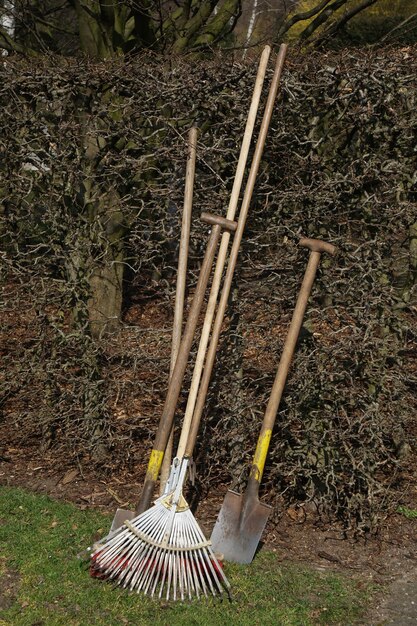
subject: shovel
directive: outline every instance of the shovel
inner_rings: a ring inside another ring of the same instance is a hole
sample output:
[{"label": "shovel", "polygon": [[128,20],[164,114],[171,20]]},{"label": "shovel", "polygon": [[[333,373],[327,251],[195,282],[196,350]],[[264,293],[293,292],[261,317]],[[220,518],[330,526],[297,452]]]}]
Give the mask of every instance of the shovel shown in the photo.
[{"label": "shovel", "polygon": [[213,550],[217,553],[222,553],[225,560],[242,564],[248,564],[252,561],[266,524],[272,507],[259,501],[259,488],[262,477],[271,437],[277,413],[306,308],[322,253],[335,254],[336,248],[332,245],[317,239],[302,238],[298,244],[310,250],[310,256],[287,336],[267,407],[265,413],[245,492],[241,495],[231,490],[227,492],[212,533],[211,539]]}]

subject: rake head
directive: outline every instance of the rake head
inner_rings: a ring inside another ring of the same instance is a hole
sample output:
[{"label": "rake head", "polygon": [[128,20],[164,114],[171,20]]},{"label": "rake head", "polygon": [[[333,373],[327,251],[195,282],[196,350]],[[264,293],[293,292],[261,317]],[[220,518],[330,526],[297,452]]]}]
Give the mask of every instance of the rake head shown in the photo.
[{"label": "rake head", "polygon": [[169,495],[159,498],[151,508],[130,521],[126,521],[119,533],[102,546],[92,555],[90,572],[92,576],[112,581],[133,591],[142,592],[148,595],[173,600],[220,594],[225,590],[229,591],[230,585],[220,564],[183,497],[174,506]]}]

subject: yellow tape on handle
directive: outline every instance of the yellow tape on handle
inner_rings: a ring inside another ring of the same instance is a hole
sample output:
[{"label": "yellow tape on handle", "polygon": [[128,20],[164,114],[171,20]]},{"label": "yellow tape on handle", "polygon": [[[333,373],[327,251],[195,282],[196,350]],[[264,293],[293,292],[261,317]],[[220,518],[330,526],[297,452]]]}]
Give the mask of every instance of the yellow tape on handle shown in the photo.
[{"label": "yellow tape on handle", "polygon": [[148,465],[147,472],[147,478],[155,481],[157,480],[162,463],[164,452],[159,450],[153,449],[151,453]]},{"label": "yellow tape on handle", "polygon": [[250,476],[260,483],[263,473],[265,464],[270,442],[272,434],[272,429],[267,429],[259,436],[253,460]]}]

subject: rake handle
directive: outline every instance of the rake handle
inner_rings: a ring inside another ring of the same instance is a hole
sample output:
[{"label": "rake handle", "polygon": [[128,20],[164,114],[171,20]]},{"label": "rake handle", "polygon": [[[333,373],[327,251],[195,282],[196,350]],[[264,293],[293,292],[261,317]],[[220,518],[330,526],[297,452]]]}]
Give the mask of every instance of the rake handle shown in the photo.
[{"label": "rake handle", "polygon": [[293,356],[309,298],[321,258],[321,254],[325,252],[331,255],[335,254],[336,248],[331,244],[315,239],[303,238],[298,242],[301,246],[310,249],[310,255],[286,339],[269,400],[266,409],[255,453],[252,464],[248,486],[249,492],[256,489],[257,493],[262,476],[268,451],[271,436],[279,406],[282,396],[291,362]]},{"label": "rake handle", "polygon": [[175,365],[172,372],[162,413],[153,448],[150,457],[140,500],[135,514],[140,514],[149,508],[161,466],[166,446],[171,430],[175,411],[183,380],[200,312],[203,304],[205,292],[209,279],[214,258],[222,229],[234,229],[234,222],[219,218],[212,228],[193,299]]},{"label": "rake handle", "polygon": [[212,334],[206,358],[196,401],[190,430],[185,449],[185,456],[192,456],[196,441],[216,355],[217,348],[221,332],[239,252],[248,213],[259,167],[277,94],[288,45],[282,44],[276,61],[274,73],[271,83],[259,134],[245,190],[239,215],[237,228],[230,254],[222,290],[213,327]]},{"label": "rake handle", "polygon": [[[218,296],[226,263],[230,237],[230,232],[223,232],[218,254],[202,329],[184,416],[177,452],[177,456],[181,458],[184,456],[190,429],[192,424],[195,406],[202,374],[213,321],[217,305]],[[271,50],[270,46],[265,46],[261,56],[249,111],[246,124],[236,171],[227,211],[226,218],[234,220],[237,208],[255,123],[267,67]]]}]

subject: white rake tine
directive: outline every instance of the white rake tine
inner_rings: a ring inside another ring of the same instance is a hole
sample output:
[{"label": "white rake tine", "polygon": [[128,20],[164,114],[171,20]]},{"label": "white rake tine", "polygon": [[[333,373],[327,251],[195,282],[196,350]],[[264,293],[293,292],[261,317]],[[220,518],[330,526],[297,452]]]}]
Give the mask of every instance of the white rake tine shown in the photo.
[{"label": "white rake tine", "polygon": [[[190,576],[193,588],[198,598],[199,598],[199,589],[198,578],[196,577],[196,573],[194,563],[194,556],[191,548],[187,551],[189,567]],[[192,545],[190,538],[189,528],[186,525],[185,530],[185,535],[188,547]]]},{"label": "white rake tine", "polygon": [[174,600],[176,600],[177,584],[177,571],[176,554],[177,553],[173,552],[173,588]]},{"label": "white rake tine", "polygon": [[186,555],[187,580],[187,582],[189,599],[192,599],[191,598],[194,593],[198,596],[198,591],[195,586],[194,581],[192,568],[192,564],[190,550],[185,553]]},{"label": "white rake tine", "polygon": [[203,569],[202,572],[202,576],[206,575],[205,576],[205,579],[209,586],[212,593],[212,595],[216,595],[216,593],[211,578],[208,573],[205,561],[205,556],[203,552],[199,551],[198,552],[198,557],[200,562]]},{"label": "white rake tine", "polygon": [[155,579],[153,583],[150,595],[153,597],[156,589],[158,585],[158,583],[161,585],[165,577],[165,562],[166,550],[162,551],[160,551],[159,560],[159,569],[160,575],[159,579]]},{"label": "white rake tine", "polygon": [[163,562],[165,550],[159,547],[155,547],[153,553],[153,561],[148,571],[148,579],[147,583],[146,588],[144,588],[146,594],[152,581],[155,583],[155,589],[158,584],[161,578],[163,570]]},{"label": "white rake tine", "polygon": [[146,562],[147,554],[149,550],[149,545],[144,542],[140,542],[137,547],[136,550],[132,555],[129,561],[129,569],[126,573],[121,575],[121,581],[125,580],[124,581],[123,587],[128,587],[132,590],[136,583],[136,579],[142,563]]},{"label": "white rake tine", "polygon": [[172,578],[172,573],[173,569],[172,560],[173,555],[172,550],[169,555],[168,572],[167,590],[166,593],[166,600],[170,599],[169,598],[170,589]]},{"label": "white rake tine", "polygon": [[159,549],[152,545],[147,555],[147,562],[143,568],[141,568],[141,574],[138,579],[137,584],[137,591],[142,590],[146,593],[147,586],[147,582],[152,580],[152,576],[157,572],[157,558],[158,550]]},{"label": "white rake tine", "polygon": [[[205,563],[207,563],[209,570],[210,570],[208,574],[210,576],[210,580],[216,585],[219,593],[221,594],[224,591],[220,582],[218,573],[214,567],[213,562],[214,554],[207,548],[206,553]],[[220,568],[219,564],[217,568]]]},{"label": "white rake tine", "polygon": [[[211,548],[207,549],[208,556],[208,560],[209,566],[213,576],[215,582],[218,588],[220,594],[222,594],[224,590],[222,582],[227,586],[229,586],[226,578],[220,564],[216,558]],[[214,563],[216,566],[215,568]]]},{"label": "white rake tine", "polygon": [[182,601],[184,598],[183,575],[182,561],[181,557],[181,553],[176,553],[177,569],[178,591],[179,593]]},{"label": "white rake tine", "polygon": [[190,600],[192,596],[195,591],[190,567],[189,555],[189,551],[187,551],[183,553],[184,557],[183,559],[185,575],[186,583],[186,589],[188,592],[188,596]]},{"label": "white rake tine", "polygon": [[[213,551],[210,547],[209,553],[210,551],[210,563],[212,568],[213,568],[216,581],[220,593],[223,593],[224,587],[229,590],[230,588],[230,584],[218,560],[215,556]],[[216,568],[214,568],[213,561],[216,565]]]},{"label": "white rake tine", "polygon": [[[163,574],[160,587],[159,594],[158,594],[160,599],[162,596],[164,586],[167,575],[168,566],[169,552],[167,549],[164,553],[164,557]],[[153,594],[155,590],[156,589],[154,589]]]},{"label": "white rake tine", "polygon": [[144,563],[143,567],[138,567],[139,576],[135,582],[134,586],[137,591],[143,590],[147,580],[152,570],[153,558],[153,554],[155,549],[152,545],[147,552],[145,558],[143,562]]},{"label": "white rake tine", "polygon": [[147,568],[143,578],[142,585],[142,591],[147,594],[149,587],[154,579],[158,583],[159,577],[158,556],[159,553],[157,548],[154,548],[151,554],[151,560]]},{"label": "white rake tine", "polygon": [[201,587],[195,566],[195,561],[194,556],[191,550],[190,550],[189,554],[190,562],[190,567],[192,574],[194,583],[195,593],[196,593],[198,600],[200,597],[200,591]]},{"label": "white rake tine", "polygon": [[144,549],[141,554],[140,559],[135,560],[135,561],[132,565],[132,570],[131,575],[129,581],[129,587],[131,591],[135,590],[140,583],[143,573],[146,568],[146,564],[151,555],[151,547],[145,544]]},{"label": "white rake tine", "polygon": [[[160,582],[161,578],[164,574],[163,564],[164,562],[164,557],[166,550],[158,549],[158,555],[155,566],[154,575],[153,588],[152,589],[151,595],[153,595],[155,589]],[[146,594],[152,581],[151,579],[145,591]],[[157,576],[155,576],[155,573],[157,573]]]},{"label": "white rake tine", "polygon": [[189,572],[187,559],[188,555],[187,552],[182,552],[182,567],[183,571],[184,589],[184,594],[189,596],[187,597],[191,599],[191,592],[192,588],[190,584],[189,576]]}]

